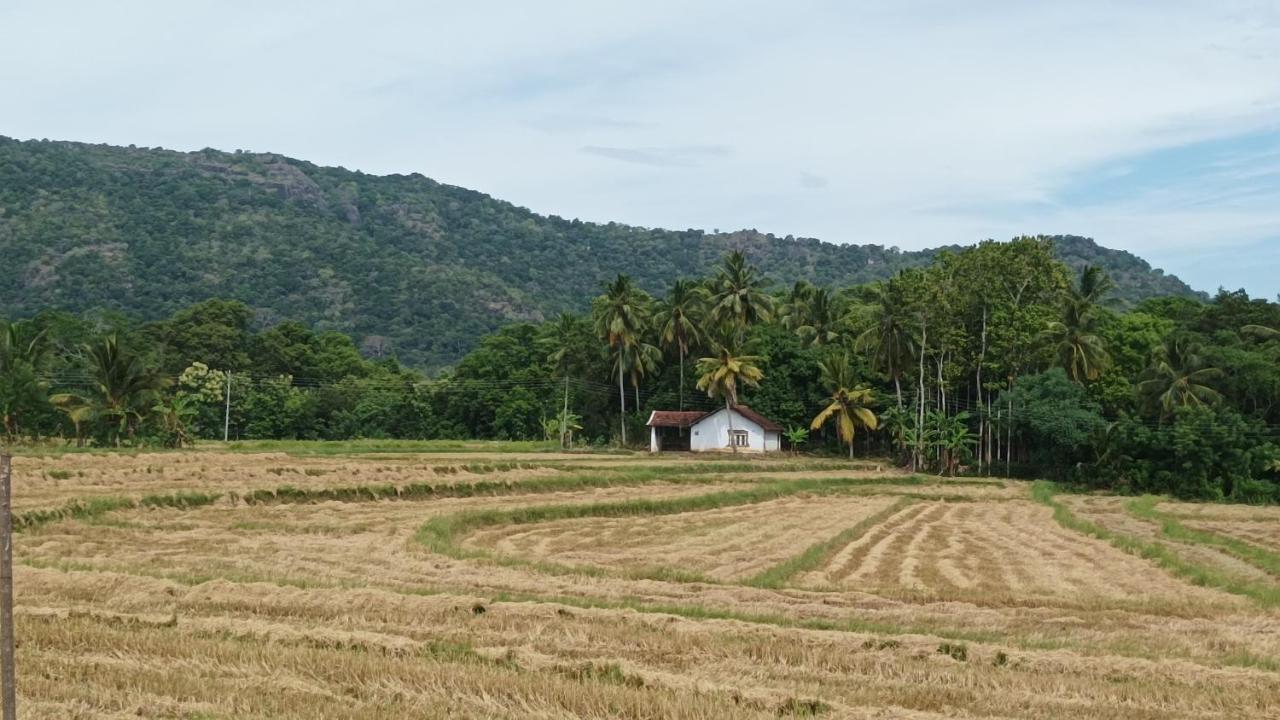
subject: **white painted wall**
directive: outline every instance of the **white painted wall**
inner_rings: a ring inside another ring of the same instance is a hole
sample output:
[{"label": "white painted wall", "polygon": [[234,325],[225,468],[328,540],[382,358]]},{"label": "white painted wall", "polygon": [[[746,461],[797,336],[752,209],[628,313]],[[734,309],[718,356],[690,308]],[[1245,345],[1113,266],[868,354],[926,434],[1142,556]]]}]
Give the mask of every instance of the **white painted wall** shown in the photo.
[{"label": "white painted wall", "polygon": [[764,447],[766,452],[775,452],[781,450],[781,432],[774,430],[767,430],[765,433]]},{"label": "white painted wall", "polygon": [[733,430],[748,430],[748,441],[747,450],[759,452],[780,450],[780,433],[776,431],[765,432],[758,424],[731,410],[721,409],[701,419],[691,427],[691,450],[695,452],[714,450],[729,450],[729,414],[732,413]]}]

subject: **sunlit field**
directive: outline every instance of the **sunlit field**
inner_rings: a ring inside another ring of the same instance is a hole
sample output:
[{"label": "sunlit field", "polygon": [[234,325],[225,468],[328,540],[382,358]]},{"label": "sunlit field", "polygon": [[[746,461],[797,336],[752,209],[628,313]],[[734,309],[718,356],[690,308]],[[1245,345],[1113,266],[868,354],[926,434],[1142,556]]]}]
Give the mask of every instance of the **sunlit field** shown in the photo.
[{"label": "sunlit field", "polygon": [[1070,495],[1046,483],[908,475],[878,463],[804,457],[556,453],[543,445],[368,443],[260,443],[181,452],[21,454],[14,460],[15,564],[19,702],[23,718],[781,718],[1275,718],[1280,704],[1280,508],[1189,504],[1150,498]]}]

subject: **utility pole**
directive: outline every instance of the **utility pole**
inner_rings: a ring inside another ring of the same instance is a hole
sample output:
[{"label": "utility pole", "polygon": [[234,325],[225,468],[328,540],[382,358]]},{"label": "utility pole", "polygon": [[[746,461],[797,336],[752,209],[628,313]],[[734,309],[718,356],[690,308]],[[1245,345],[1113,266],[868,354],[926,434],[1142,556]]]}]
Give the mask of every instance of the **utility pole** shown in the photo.
[{"label": "utility pole", "polygon": [[11,504],[11,456],[6,453],[0,455],[0,679],[4,720],[16,720],[15,657],[15,637],[13,619],[12,527]]},{"label": "utility pole", "polygon": [[226,372],[226,395],[224,419],[224,443],[229,440],[229,417],[231,397],[231,381],[232,375],[230,371]]}]

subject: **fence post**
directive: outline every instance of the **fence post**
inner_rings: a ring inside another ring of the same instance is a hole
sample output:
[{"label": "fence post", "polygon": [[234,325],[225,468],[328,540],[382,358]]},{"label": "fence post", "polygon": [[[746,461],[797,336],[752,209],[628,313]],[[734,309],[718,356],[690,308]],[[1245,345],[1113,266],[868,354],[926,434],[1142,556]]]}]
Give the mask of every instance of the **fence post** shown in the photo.
[{"label": "fence post", "polygon": [[16,720],[15,657],[15,637],[13,619],[12,523],[11,508],[11,456],[3,453],[0,457],[0,679],[4,720]]}]

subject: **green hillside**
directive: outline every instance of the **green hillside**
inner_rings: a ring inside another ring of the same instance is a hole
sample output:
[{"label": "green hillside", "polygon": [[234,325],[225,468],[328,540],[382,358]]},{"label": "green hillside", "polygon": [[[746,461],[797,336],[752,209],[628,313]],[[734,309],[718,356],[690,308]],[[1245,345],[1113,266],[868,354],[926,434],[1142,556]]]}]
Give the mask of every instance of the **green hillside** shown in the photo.
[{"label": "green hillside", "polygon": [[[724,234],[639,228],[542,216],[475,191],[441,184],[420,175],[375,176],[267,154],[196,152],[41,141],[23,142],[0,137],[0,252],[7,272],[0,274],[0,316],[22,316],[50,307],[80,312],[101,307],[155,320],[209,296],[239,299],[255,308],[263,325],[294,318],[387,345],[407,363],[427,367],[451,363],[471,348],[480,336],[512,320],[540,319],[565,309],[583,310],[604,279],[626,271],[648,290],[660,292],[671,277],[702,273],[729,248],[739,248],[783,285],[802,278],[821,284],[850,284],[883,278],[903,267],[926,264],[937,251],[903,252],[877,245],[841,245],[744,231]],[[1070,264],[1100,263],[1117,279],[1122,302],[1157,295],[1196,295],[1189,287],[1131,254],[1102,248],[1084,237],[1057,237],[1058,254]]]}]

